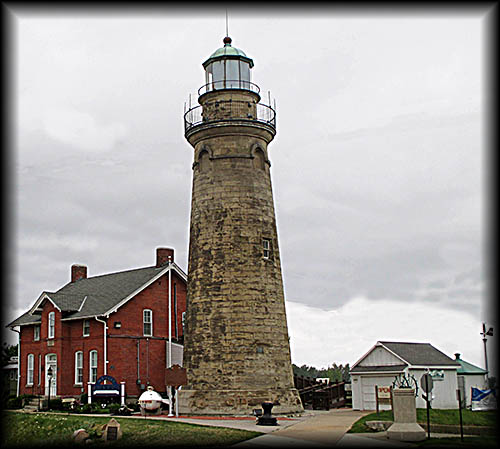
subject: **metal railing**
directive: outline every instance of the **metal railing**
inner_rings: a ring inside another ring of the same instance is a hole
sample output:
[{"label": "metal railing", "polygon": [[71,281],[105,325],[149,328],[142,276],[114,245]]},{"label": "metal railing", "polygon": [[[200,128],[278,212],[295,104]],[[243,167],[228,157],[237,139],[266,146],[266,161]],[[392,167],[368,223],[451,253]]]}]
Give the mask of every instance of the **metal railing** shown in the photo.
[{"label": "metal railing", "polygon": [[259,103],[253,104],[246,101],[230,100],[220,100],[200,106],[197,106],[190,109],[184,114],[184,118],[185,132],[198,125],[218,122],[223,121],[247,121],[264,123],[276,129],[276,111],[270,106]]},{"label": "metal railing", "polygon": [[211,82],[199,88],[198,95],[202,95],[203,94],[214,90],[233,89],[249,90],[258,94],[260,93],[260,88],[255,84],[249,81],[241,80],[220,80],[218,81]]}]

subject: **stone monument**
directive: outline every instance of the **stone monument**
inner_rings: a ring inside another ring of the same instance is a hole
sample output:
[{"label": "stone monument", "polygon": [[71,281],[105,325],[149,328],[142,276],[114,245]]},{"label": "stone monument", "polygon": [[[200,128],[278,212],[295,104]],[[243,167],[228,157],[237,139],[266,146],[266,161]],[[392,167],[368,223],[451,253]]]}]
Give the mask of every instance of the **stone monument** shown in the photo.
[{"label": "stone monument", "polygon": [[303,410],[298,392],[294,387],[285,309],[278,239],[271,183],[268,145],[276,134],[275,108],[262,104],[258,86],[250,82],[250,70],[255,64],[244,52],[232,46],[230,37],[225,37],[223,47],[214,52],[204,64],[206,83],[199,91],[198,106],[190,107],[185,114],[185,137],[194,149],[193,178],[190,230],[187,304],[183,365],[187,371],[187,384],[179,393],[179,409],[180,413],[231,415],[250,415],[255,406],[270,400],[278,414],[299,412]]},{"label": "stone monument", "polygon": [[393,388],[392,392],[393,396],[392,403],[394,422],[387,430],[387,438],[401,441],[421,441],[425,439],[426,435],[425,431],[417,422],[415,395],[415,390],[412,388]]}]

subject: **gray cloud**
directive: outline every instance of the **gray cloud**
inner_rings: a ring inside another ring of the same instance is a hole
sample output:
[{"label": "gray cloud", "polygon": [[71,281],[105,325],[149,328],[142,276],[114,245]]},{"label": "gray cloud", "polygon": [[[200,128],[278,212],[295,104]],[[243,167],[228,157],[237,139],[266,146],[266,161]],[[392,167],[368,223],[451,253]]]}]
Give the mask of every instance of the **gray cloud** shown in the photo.
[{"label": "gray cloud", "polygon": [[[437,304],[450,310],[459,308],[479,322],[485,287],[482,247],[482,142],[481,87],[482,22],[478,17],[385,19],[381,17],[256,17],[234,11],[231,28],[233,43],[255,59],[254,79],[262,88],[262,100],[267,102],[269,88],[278,103],[278,134],[269,147],[286,295],[290,301],[325,310],[342,307],[361,294],[375,303],[391,299],[407,306]],[[17,203],[15,288],[12,311],[29,307],[42,290],[56,290],[68,280],[71,263],[87,263],[90,275],[154,264],[154,247],[165,245],[176,247],[176,260],[187,269],[192,150],[183,137],[182,107],[204,82],[202,63],[220,45],[224,28],[223,17],[182,15],[98,20],[87,18],[18,18],[18,98],[15,194]]]}]

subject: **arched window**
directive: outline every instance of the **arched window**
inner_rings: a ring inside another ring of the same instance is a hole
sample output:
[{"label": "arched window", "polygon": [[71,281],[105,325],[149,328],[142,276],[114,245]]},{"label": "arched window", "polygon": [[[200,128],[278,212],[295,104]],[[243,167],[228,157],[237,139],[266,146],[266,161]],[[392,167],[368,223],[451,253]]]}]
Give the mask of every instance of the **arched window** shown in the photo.
[{"label": "arched window", "polygon": [[97,380],[97,375],[98,355],[97,350],[91,350],[89,354],[89,381],[95,383]]},{"label": "arched window", "polygon": [[264,152],[259,148],[257,148],[254,152],[254,158],[253,160],[254,168],[256,168],[264,170],[265,168],[265,162],[266,160]]},{"label": "arched window", "polygon": [[48,338],[54,338],[55,334],[55,312],[49,312],[48,317]]},{"label": "arched window", "polygon": [[78,350],[75,354],[75,384],[80,385],[84,384],[83,383],[83,352]]},{"label": "arched window", "polygon": [[34,369],[34,355],[32,354],[28,354],[27,359],[27,385],[33,385]]},{"label": "arched window", "polygon": [[144,309],[143,312],[143,335],[146,336],[152,336],[153,334],[153,325],[152,310],[148,309]]}]

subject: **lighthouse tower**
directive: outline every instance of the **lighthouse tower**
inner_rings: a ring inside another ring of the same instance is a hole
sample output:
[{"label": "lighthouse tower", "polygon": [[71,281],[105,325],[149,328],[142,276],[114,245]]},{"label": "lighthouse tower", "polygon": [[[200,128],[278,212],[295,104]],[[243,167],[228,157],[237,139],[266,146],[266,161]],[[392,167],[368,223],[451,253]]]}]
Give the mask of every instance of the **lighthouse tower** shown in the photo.
[{"label": "lighthouse tower", "polygon": [[179,393],[179,409],[181,413],[204,414],[248,415],[264,401],[274,401],[273,413],[290,413],[302,411],[302,405],[293,381],[275,213],[272,192],[268,146],[276,134],[276,111],[269,105],[261,104],[260,88],[251,81],[250,73],[254,63],[245,53],[231,45],[231,38],[225,37],[223,47],[215,51],[203,64],[206,76],[205,85],[199,89],[198,105],[185,112],[185,137],[194,149],[193,178],[189,251],[187,312],[185,321],[184,366],[187,370],[188,383]]}]

